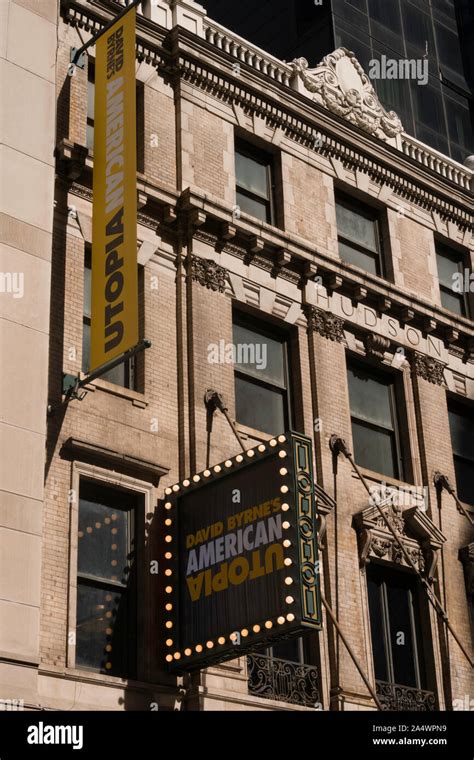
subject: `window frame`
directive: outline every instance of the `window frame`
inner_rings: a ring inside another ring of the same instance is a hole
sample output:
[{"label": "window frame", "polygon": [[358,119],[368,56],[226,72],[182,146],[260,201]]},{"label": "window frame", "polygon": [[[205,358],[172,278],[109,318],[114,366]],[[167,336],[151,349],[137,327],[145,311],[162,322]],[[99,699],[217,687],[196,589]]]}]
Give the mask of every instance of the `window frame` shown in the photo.
[{"label": "window frame", "polygon": [[[368,618],[371,641],[371,646],[375,679],[383,681],[392,685],[397,685],[424,691],[430,690],[430,675],[433,657],[432,645],[428,643],[428,649],[425,644],[426,635],[426,626],[430,624],[429,610],[420,593],[421,589],[417,576],[411,572],[376,561],[371,561],[367,568],[366,575]],[[413,659],[412,665],[416,684],[403,684],[396,680],[392,640],[392,633],[396,631],[397,621],[390,621],[390,614],[387,587],[396,576],[399,583],[403,576],[406,580],[406,590],[408,598],[408,609]],[[378,678],[375,669],[375,655],[372,630],[374,611],[370,604],[369,579],[378,585],[380,596],[379,600],[381,616],[379,622],[383,629],[383,638],[385,662],[387,674],[386,680]]]},{"label": "window frame", "polygon": [[[138,604],[138,598],[144,598],[149,601],[153,592],[152,577],[145,569],[150,555],[150,548],[143,539],[145,527],[145,515],[152,512],[156,503],[155,488],[151,483],[134,477],[106,469],[93,461],[89,462],[75,460],[72,464],[71,486],[73,494],[79,494],[81,478],[94,482],[102,486],[131,493],[136,499],[136,564],[136,645],[135,649],[136,669],[136,676],[131,676],[127,679],[130,683],[135,680],[146,681],[149,677],[148,655],[142,645],[148,625],[143,613],[143,605]],[[71,502],[69,530],[70,541],[69,554],[68,632],[75,632],[73,637],[68,636],[66,643],[66,668],[71,671],[86,673],[89,679],[117,683],[123,683],[124,677],[102,673],[76,665],[76,645],[75,640],[77,605],[78,533],[79,517],[79,500],[76,496]]]},{"label": "window frame", "polygon": [[474,416],[474,406],[467,402],[467,399],[461,398],[453,394],[447,393],[447,401],[448,421],[450,432],[451,449],[452,453],[454,469],[456,490],[456,494],[461,501],[467,506],[470,511],[474,509],[474,495],[472,502],[463,501],[459,495],[458,490],[458,485],[456,469],[456,460],[460,460],[469,463],[474,467],[474,458],[472,459],[456,453],[453,446],[453,442],[451,430],[451,426],[449,422],[449,412],[452,411],[456,413],[468,416],[470,415]]},{"label": "window frame", "polygon": [[[263,149],[257,147],[240,136],[236,135],[234,141],[235,193],[236,191],[236,203],[238,206],[238,194],[240,193],[251,200],[255,200],[265,205],[266,211],[266,219],[262,220],[245,211],[243,212],[254,218],[273,226],[277,226],[276,214],[275,191],[275,174],[274,157],[272,153]],[[242,187],[238,182],[236,154],[243,155],[264,166],[266,170],[266,175],[268,195],[267,199]],[[261,160],[266,157],[267,161]]]},{"label": "window frame", "polygon": [[[362,465],[360,466],[386,478],[404,482],[409,482],[413,477],[411,462],[411,449],[407,421],[400,412],[399,407],[405,408],[405,417],[407,400],[404,391],[402,378],[385,366],[380,367],[358,355],[347,353],[346,358],[346,373],[352,436],[354,439],[353,430],[353,421],[369,429],[392,433],[395,444],[395,452],[397,468],[397,474],[392,476]],[[372,379],[383,378],[390,380],[389,389],[389,396],[390,412],[393,427],[393,431],[375,423],[371,423],[354,415],[350,403],[349,382],[348,373],[351,368],[369,375]]]},{"label": "window frame", "polygon": [[[257,428],[251,427],[237,419],[237,406],[235,377],[239,377],[245,381],[268,390],[281,392],[284,399],[284,406],[285,430],[291,429],[293,421],[293,415],[291,385],[291,356],[290,341],[291,337],[286,331],[275,328],[259,316],[254,318],[251,314],[237,310],[232,311],[232,327],[236,324],[251,330],[255,330],[257,334],[279,341],[283,347],[283,368],[285,384],[272,383],[266,380],[256,378],[255,376],[247,373],[234,365],[234,388],[236,423],[240,426],[267,435],[271,435]],[[275,431],[275,435],[283,431]]]},{"label": "window frame", "polygon": [[[132,586],[97,575],[89,573],[80,572],[78,564],[79,556],[79,546],[77,551],[76,566],[76,616],[80,585],[94,588],[114,593],[119,591],[125,597],[126,609],[126,628],[123,635],[127,643],[124,652],[125,660],[121,664],[120,670],[125,671],[120,673],[108,674],[106,670],[92,666],[81,664],[78,669],[104,676],[109,675],[120,678],[135,678],[137,671],[137,655],[138,651],[137,636],[138,621],[137,616],[138,594],[138,584],[137,571],[139,559],[138,538],[138,497],[133,491],[109,484],[105,484],[97,479],[81,476],[79,481],[78,504],[78,526],[79,524],[81,499],[81,486],[85,481],[90,485],[117,492],[130,494],[130,498],[134,500],[134,505],[126,510],[120,506],[116,507],[117,511],[127,512],[127,544],[126,548],[127,566],[136,568],[133,574]],[[76,639],[76,646],[75,659],[77,656],[77,638]],[[75,629],[77,637],[77,618]]]},{"label": "window frame", "polygon": [[[449,260],[453,263],[457,265],[458,272],[464,277],[465,270],[471,271],[470,267],[467,260],[466,254],[450,246],[446,243],[440,240],[435,240],[435,250],[437,270],[437,277],[440,296],[441,306],[452,314],[463,317],[467,319],[471,319],[471,311],[468,292],[464,291],[457,293],[450,287],[441,282],[439,271],[438,258],[441,257]],[[460,315],[456,312],[444,305],[442,295],[447,292],[452,297],[459,299],[462,309]]]},{"label": "window frame", "polygon": [[[336,222],[338,246],[342,243],[354,249],[360,253],[373,257],[376,265],[376,273],[370,272],[365,268],[347,261],[339,254],[342,261],[350,266],[354,266],[369,274],[388,280],[382,229],[382,223],[380,211],[372,206],[363,202],[340,189],[341,188],[335,187],[335,204]],[[367,219],[374,223],[376,246],[376,252],[372,251],[346,237],[339,232],[339,228],[337,224],[337,205],[343,206],[354,213]]]}]

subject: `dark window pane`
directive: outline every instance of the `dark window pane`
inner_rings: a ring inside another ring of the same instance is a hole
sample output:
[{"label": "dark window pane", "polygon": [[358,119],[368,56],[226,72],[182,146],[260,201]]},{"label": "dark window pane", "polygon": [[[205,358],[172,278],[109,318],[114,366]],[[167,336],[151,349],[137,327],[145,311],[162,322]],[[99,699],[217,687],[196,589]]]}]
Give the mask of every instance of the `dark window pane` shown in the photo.
[{"label": "dark window pane", "polygon": [[430,17],[427,13],[423,13],[420,9],[416,8],[405,0],[403,0],[402,5],[403,24],[405,36],[408,42],[414,45],[425,53],[426,42],[428,42],[428,50],[431,51],[434,46],[432,26]]},{"label": "dark window pane", "polygon": [[84,321],[83,325],[82,348],[82,370],[85,374],[89,371],[90,359],[90,349],[91,329],[89,321]]},{"label": "dark window pane", "polygon": [[85,584],[79,581],[77,589],[76,655],[76,667],[88,668],[112,675],[124,675],[127,631],[126,597],[122,593]]},{"label": "dark window pane", "polygon": [[235,156],[236,166],[236,178],[237,186],[244,189],[253,194],[257,195],[266,200],[269,200],[268,173],[268,165],[237,151]]},{"label": "dark window pane", "polygon": [[393,430],[393,426],[390,391],[390,382],[380,377],[374,377],[366,372],[355,367],[348,367],[348,373],[349,391],[351,414],[359,419]]},{"label": "dark window pane", "polygon": [[383,622],[383,613],[380,581],[373,577],[372,568],[369,566],[367,573],[368,594],[372,644],[375,676],[376,680],[389,681],[389,672],[387,660],[387,655],[385,643],[385,630]]},{"label": "dark window pane", "polygon": [[270,222],[270,216],[268,203],[247,196],[237,190],[236,195],[236,204],[240,207],[243,212],[248,214],[265,222]]},{"label": "dark window pane", "polygon": [[398,478],[399,472],[394,434],[390,432],[378,430],[352,419],[352,429],[355,460],[361,466],[389,477]]},{"label": "dark window pane", "polygon": [[285,413],[286,401],[286,394],[276,389],[265,388],[236,374],[235,379],[236,409],[236,415],[239,423],[269,434],[278,434],[284,432],[286,428],[286,417]]},{"label": "dark window pane", "polygon": [[441,94],[440,90],[429,85],[422,85],[412,81],[411,86],[414,107],[415,121],[420,122],[435,131],[446,134],[446,127]]},{"label": "dark window pane", "polygon": [[443,288],[440,292],[441,302],[443,307],[459,315],[464,316],[465,314],[465,309],[464,300],[463,296],[454,293],[446,290]]},{"label": "dark window pane", "polygon": [[128,562],[127,558],[129,542],[128,531],[128,512],[100,502],[105,500],[98,497],[93,501],[80,497],[78,536],[78,573],[119,582],[126,584],[127,580]]},{"label": "dark window pane", "polygon": [[452,444],[453,452],[468,459],[474,460],[474,412],[467,408],[450,405],[449,412],[449,418]]},{"label": "dark window pane", "polygon": [[462,72],[463,69],[459,36],[440,23],[435,23],[436,36],[438,49],[438,53],[441,63],[455,71]]},{"label": "dark window pane", "polygon": [[397,33],[401,33],[401,22],[398,2],[387,2],[387,0],[368,0],[369,17],[373,19],[391,31]]},{"label": "dark window pane", "polygon": [[378,251],[377,244],[376,224],[374,220],[350,208],[344,204],[336,202],[336,212],[338,235],[349,241],[353,242],[375,253]]},{"label": "dark window pane", "polygon": [[272,654],[274,658],[285,660],[298,663],[301,662],[300,649],[300,639],[293,639],[288,641],[283,641],[277,644],[272,647]]},{"label": "dark window pane", "polygon": [[284,346],[282,342],[266,336],[258,332],[238,324],[233,325],[233,339],[236,352],[236,368],[261,380],[284,387],[285,379]]},{"label": "dark window pane", "polygon": [[379,274],[378,257],[374,254],[364,252],[344,242],[339,241],[339,254],[342,260],[360,268],[375,275]]},{"label": "dark window pane", "polygon": [[92,274],[90,265],[84,267],[84,316],[91,317],[91,276]]},{"label": "dark window pane", "polygon": [[454,461],[456,480],[457,495],[460,500],[468,504],[474,505],[474,461],[472,461],[455,456]]},{"label": "dark window pane", "polygon": [[449,257],[438,252],[437,255],[437,263],[439,282],[451,290],[454,282],[454,275],[459,274],[459,261],[451,257]]},{"label": "dark window pane", "polygon": [[394,682],[403,685],[417,687],[417,682],[411,620],[411,597],[409,591],[401,581],[400,586],[392,580],[387,586],[387,592],[388,612],[390,624],[390,633],[394,678]]}]

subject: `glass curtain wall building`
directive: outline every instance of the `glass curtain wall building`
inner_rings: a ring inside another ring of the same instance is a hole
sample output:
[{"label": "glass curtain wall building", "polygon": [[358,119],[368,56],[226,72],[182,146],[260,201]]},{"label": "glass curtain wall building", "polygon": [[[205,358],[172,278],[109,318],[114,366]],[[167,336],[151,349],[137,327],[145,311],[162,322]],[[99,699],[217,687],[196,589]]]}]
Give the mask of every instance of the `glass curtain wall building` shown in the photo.
[{"label": "glass curtain wall building", "polygon": [[386,108],[395,110],[400,117],[406,132],[461,163],[474,152],[473,133],[473,54],[471,41],[474,28],[472,4],[469,0],[323,0],[319,5],[313,0],[266,0],[257,4],[250,0],[232,3],[221,0],[201,0],[210,17],[276,56],[287,61],[303,56],[313,68],[326,54],[341,46],[353,51],[366,72],[370,71],[370,61],[386,59],[420,61],[420,66],[427,59],[427,80],[425,85],[413,79],[380,77],[372,80],[378,96]]}]

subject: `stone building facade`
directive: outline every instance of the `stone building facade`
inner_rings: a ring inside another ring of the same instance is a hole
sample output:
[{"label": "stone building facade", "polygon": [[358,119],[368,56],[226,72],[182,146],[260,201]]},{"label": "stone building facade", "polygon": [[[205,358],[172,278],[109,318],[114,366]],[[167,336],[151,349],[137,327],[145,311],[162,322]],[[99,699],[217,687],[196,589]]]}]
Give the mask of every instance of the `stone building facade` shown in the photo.
[{"label": "stone building facade", "polygon": [[[92,206],[94,47],[73,72],[69,55],[111,18],[118,3],[108,0],[10,0],[3,4],[2,60],[9,119],[2,122],[3,164],[1,203],[2,271],[25,273],[23,298],[1,293],[2,352],[13,359],[2,372],[0,699],[22,699],[28,709],[372,710],[377,708],[355,665],[354,655],[384,705],[393,709],[452,709],[472,699],[472,668],[397,549],[397,544],[349,461],[328,446],[333,434],[345,440],[372,491],[383,494],[385,515],[423,577],[440,600],[460,641],[472,659],[472,600],[474,453],[470,431],[474,400],[474,299],[468,287],[455,295],[445,280],[451,265],[468,281],[474,264],[472,225],[472,172],[405,134],[397,115],[384,111],[355,57],[341,48],[311,71],[302,60],[284,64],[212,21],[200,5],[190,0],[144,0],[137,16],[137,179],[140,336],[153,344],[130,365],[90,384],[84,398],[62,406],[62,377],[87,371]],[[149,570],[158,556],[160,532],[154,512],[168,485],[220,461],[239,452],[239,445],[223,415],[216,412],[208,451],[208,415],[203,397],[209,388],[221,393],[247,449],[284,431],[271,426],[280,422],[313,438],[317,479],[330,498],[321,502],[322,589],[352,650],[351,656],[327,616],[322,630],[285,656],[277,647],[176,679],[163,668],[166,642],[159,577]],[[252,335],[281,357],[282,374],[261,381],[254,370],[210,359],[210,349]],[[434,477],[438,471],[459,491],[462,509]]]}]

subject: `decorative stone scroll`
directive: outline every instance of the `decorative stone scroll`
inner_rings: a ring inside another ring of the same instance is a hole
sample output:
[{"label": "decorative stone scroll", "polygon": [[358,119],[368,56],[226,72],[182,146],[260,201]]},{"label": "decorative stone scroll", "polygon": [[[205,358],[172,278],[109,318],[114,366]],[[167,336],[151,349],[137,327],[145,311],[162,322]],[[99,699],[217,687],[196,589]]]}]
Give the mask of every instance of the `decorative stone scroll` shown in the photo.
[{"label": "decorative stone scroll", "polygon": [[[384,503],[382,510],[408,555],[421,575],[431,582],[435,574],[439,550],[446,539],[424,511],[416,506],[403,509],[396,502],[395,497],[390,504]],[[406,567],[409,566],[399,545],[383,520],[376,505],[367,508],[353,517],[353,525],[357,532],[360,564],[362,568],[373,559],[383,560],[389,563]]]},{"label": "decorative stone scroll", "polygon": [[333,314],[308,304],[303,308],[307,319],[307,328],[308,332],[315,332],[332,341],[341,342],[344,340],[343,326],[344,328],[344,319]]},{"label": "decorative stone scroll", "polygon": [[390,349],[390,339],[375,333],[367,333],[364,337],[364,345],[368,356],[382,361],[384,358],[384,354]]},{"label": "decorative stone scroll", "polygon": [[304,90],[313,95],[314,101],[363,130],[382,139],[392,138],[404,130],[402,124],[394,110],[387,112],[383,107],[368,77],[353,53],[344,48],[340,48],[324,57],[316,68],[309,69],[307,60],[303,58],[295,59],[290,65],[294,71],[293,85],[303,84]]},{"label": "decorative stone scroll", "polygon": [[227,270],[223,267],[219,265],[211,259],[206,259],[191,255],[188,259],[188,273],[193,280],[213,291],[223,293],[225,292],[227,279]]}]

